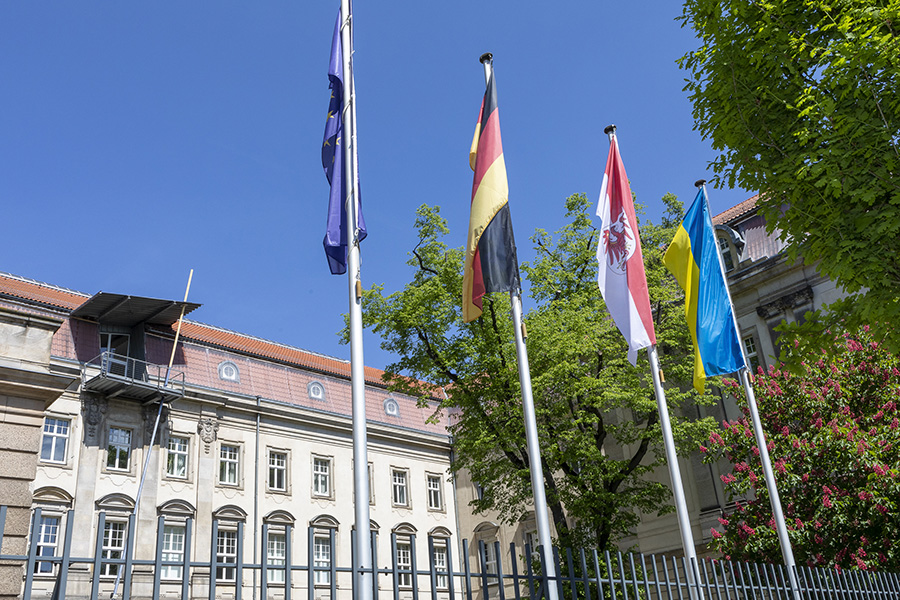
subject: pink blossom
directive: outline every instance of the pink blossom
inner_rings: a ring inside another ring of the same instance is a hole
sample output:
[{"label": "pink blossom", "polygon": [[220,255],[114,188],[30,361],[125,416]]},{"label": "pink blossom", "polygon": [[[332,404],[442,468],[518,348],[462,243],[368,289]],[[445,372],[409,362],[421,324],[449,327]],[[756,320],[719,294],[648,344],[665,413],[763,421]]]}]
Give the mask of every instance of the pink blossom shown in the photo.
[{"label": "pink blossom", "polygon": [[723,439],[720,434],[716,432],[712,432],[709,437],[710,444],[715,444],[719,446],[724,446],[725,444]]},{"label": "pink blossom", "polygon": [[700,453],[707,453],[708,451],[707,447],[706,447],[701,444],[699,446]]},{"label": "pink blossom", "polygon": [[781,430],[781,434],[786,436],[790,434],[790,431],[788,427],[787,426],[783,426]]},{"label": "pink blossom", "polygon": [[747,536],[752,535],[756,533],[755,529],[749,527],[746,523],[742,523],[740,528]]},{"label": "pink blossom", "polygon": [[829,496],[825,496],[823,499],[823,505],[827,508],[832,508],[833,505]]},{"label": "pink blossom", "polygon": [[752,449],[752,451],[755,456],[759,456],[760,454],[759,448],[755,446]]},{"label": "pink blossom", "polygon": [[719,517],[718,520],[721,525],[726,526],[729,524],[729,520],[725,518]]},{"label": "pink blossom", "polygon": [[711,533],[712,537],[717,539],[722,537],[722,534],[714,528],[711,528]]},{"label": "pink blossom", "polygon": [[780,473],[784,473],[786,472],[785,461],[784,459],[779,459],[775,461],[774,465],[774,469]]},{"label": "pink blossom", "polygon": [[749,480],[753,483],[757,483],[758,479],[757,475],[752,471],[751,470],[748,474]]},{"label": "pink blossom", "polygon": [[727,485],[733,483],[738,480],[734,477],[734,475],[730,473],[726,474],[724,474],[720,476],[721,481],[725,484]]},{"label": "pink blossom", "polygon": [[873,470],[876,474],[881,475],[885,475],[886,473],[885,469],[880,465],[876,464],[873,468]]}]

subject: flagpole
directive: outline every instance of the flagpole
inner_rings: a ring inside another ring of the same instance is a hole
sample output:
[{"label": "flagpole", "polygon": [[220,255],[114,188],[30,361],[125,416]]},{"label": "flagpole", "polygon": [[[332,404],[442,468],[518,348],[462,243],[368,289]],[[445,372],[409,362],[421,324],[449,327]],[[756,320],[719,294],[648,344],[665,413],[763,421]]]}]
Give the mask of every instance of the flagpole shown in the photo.
[{"label": "flagpole", "polygon": [[[529,362],[525,340],[526,336],[522,310],[521,291],[517,289],[510,290],[511,312],[514,327],[519,378],[522,396],[524,421],[531,479],[542,562],[547,584],[547,600],[558,600],[557,585],[557,577],[553,555],[545,487],[531,383]],[[479,59],[483,65],[486,85],[490,82],[492,75],[492,53],[485,53]]]},{"label": "flagpole", "polygon": [[[793,596],[796,600],[800,600],[799,587],[799,582],[796,571],[796,565],[783,513],[779,494],[776,485],[768,449],[759,414],[755,395],[749,377],[746,357],[741,339],[740,332],[727,278],[725,274],[724,263],[721,252],[716,248],[720,269],[731,309],[734,326],[743,359],[744,366],[738,371],[747,399],[757,446],[759,450],[764,476],[779,540],[785,565],[788,571]],[[702,179],[695,182],[695,186],[702,189],[707,213],[711,217],[708,194],[706,190],[706,181]]]},{"label": "flagpole", "polygon": [[362,314],[361,307],[362,289],[360,267],[358,181],[356,152],[357,137],[355,115],[355,88],[352,66],[352,12],[350,0],[341,0],[341,38],[344,88],[342,112],[344,131],[344,140],[350,142],[343,145],[343,176],[346,187],[347,270],[349,293],[349,318],[351,361],[351,375],[354,497],[355,524],[357,536],[355,565],[358,570],[354,573],[353,586],[356,600],[371,600],[373,587],[372,558],[370,540],[369,492],[365,403],[365,381],[362,337]]}]

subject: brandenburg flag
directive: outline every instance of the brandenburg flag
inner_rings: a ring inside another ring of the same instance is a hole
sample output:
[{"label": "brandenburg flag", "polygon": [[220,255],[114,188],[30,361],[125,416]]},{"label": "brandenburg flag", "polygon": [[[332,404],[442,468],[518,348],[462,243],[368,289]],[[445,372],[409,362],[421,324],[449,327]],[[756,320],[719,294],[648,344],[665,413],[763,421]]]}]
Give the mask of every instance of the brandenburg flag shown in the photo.
[{"label": "brandenburg flag", "polygon": [[517,257],[508,204],[508,183],[501,141],[496,91],[492,72],[486,89],[470,152],[470,165],[474,171],[474,176],[463,283],[463,320],[470,323],[482,314],[482,299],[485,293],[519,291],[520,284]]}]

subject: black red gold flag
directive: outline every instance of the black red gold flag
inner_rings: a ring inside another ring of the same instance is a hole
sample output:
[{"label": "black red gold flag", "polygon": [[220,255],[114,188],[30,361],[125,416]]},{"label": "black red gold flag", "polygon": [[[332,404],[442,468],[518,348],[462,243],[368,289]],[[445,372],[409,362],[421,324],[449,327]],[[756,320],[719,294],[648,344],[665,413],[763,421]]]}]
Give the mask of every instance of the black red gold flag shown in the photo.
[{"label": "black red gold flag", "polygon": [[482,314],[482,299],[485,293],[516,291],[520,289],[519,271],[508,203],[508,182],[501,141],[496,90],[492,73],[487,84],[478,123],[470,152],[470,165],[474,171],[474,176],[463,285],[463,320],[470,323]]}]

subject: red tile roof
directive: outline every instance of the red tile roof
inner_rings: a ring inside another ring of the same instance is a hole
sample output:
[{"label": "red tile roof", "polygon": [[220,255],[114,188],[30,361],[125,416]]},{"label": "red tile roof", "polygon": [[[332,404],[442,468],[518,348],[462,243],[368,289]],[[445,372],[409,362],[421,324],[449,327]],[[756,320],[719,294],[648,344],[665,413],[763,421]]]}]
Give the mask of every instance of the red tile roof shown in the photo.
[{"label": "red tile roof", "polygon": [[[342,377],[350,378],[350,365],[348,361],[304,350],[188,320],[185,320],[182,327],[182,335],[189,340],[317,371]],[[87,300],[90,296],[82,293],[8,274],[0,273],[0,296],[6,296],[68,311],[72,311]],[[365,366],[365,379],[368,384],[382,386],[382,370]]]},{"label": "red tile roof", "polygon": [[751,211],[756,207],[759,196],[758,194],[726,210],[719,214],[711,218],[714,225],[718,225],[727,223]]}]

